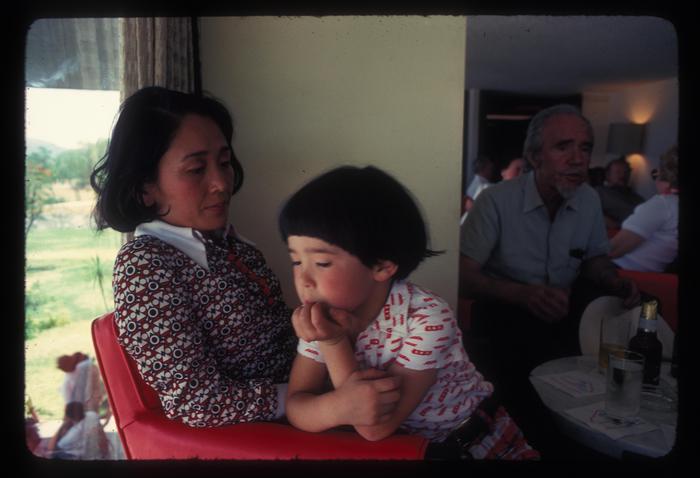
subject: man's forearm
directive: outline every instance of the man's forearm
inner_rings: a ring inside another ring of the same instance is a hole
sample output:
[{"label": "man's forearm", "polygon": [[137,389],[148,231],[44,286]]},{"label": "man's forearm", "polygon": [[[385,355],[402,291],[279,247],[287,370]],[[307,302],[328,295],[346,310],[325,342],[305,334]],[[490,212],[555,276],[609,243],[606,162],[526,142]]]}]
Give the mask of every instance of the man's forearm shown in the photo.
[{"label": "man's forearm", "polygon": [[517,295],[520,288],[520,284],[510,281],[491,278],[482,272],[480,263],[468,256],[460,254],[459,277],[459,296],[476,300],[500,300],[512,303]]},{"label": "man's forearm", "polygon": [[519,304],[519,299],[522,285],[512,281],[492,278],[480,272],[464,270],[460,269],[460,296],[470,298],[476,300],[493,300],[502,301],[514,304]]},{"label": "man's forearm", "polygon": [[619,287],[619,280],[616,268],[607,256],[598,256],[586,260],[582,268],[582,274],[597,285],[607,290],[612,291]]}]

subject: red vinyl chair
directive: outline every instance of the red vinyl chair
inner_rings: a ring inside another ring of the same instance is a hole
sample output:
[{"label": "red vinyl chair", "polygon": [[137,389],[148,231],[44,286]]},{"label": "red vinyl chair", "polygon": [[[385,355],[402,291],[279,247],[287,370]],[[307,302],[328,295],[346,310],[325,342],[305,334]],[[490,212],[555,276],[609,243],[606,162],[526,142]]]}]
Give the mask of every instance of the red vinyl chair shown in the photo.
[{"label": "red vinyl chair", "polygon": [[213,428],[193,428],[165,416],[156,392],[142,379],[133,360],[118,343],[112,312],[93,320],[92,334],[96,355],[125,455],[130,459],[229,459],[250,460],[283,459],[375,459],[394,459],[423,460],[428,443],[425,438],[414,435],[395,435],[376,442],[369,442],[353,431],[329,431],[322,433],[304,432],[284,423],[270,422],[245,423]]},{"label": "red vinyl chair", "polygon": [[677,331],[678,317],[678,275],[669,273],[644,272],[620,269],[618,272],[621,277],[626,277],[632,279],[637,285],[639,290],[656,297],[660,303],[660,308],[659,312],[674,333]]}]

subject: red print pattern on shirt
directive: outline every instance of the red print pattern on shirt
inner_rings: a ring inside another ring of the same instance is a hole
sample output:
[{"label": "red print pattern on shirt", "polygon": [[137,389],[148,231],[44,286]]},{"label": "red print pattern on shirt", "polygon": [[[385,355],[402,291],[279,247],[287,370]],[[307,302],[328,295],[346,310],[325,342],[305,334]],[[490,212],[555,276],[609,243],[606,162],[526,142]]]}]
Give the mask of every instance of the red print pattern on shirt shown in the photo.
[{"label": "red print pattern on shirt", "polygon": [[[461,341],[461,333],[453,313],[445,301],[430,292],[408,282],[397,282],[393,286],[386,303],[376,320],[359,334],[355,346],[355,355],[362,369],[371,367],[385,370],[395,362],[407,368],[417,370],[438,369],[437,382],[429,389],[421,403],[401,426],[409,432],[421,434],[434,441],[444,439],[454,427],[470,414],[483,399],[492,393],[493,386],[483,379],[469,360]],[[320,362],[324,361],[316,344],[299,341],[298,352]],[[309,349],[318,353],[311,355]]]},{"label": "red print pattern on shirt", "polygon": [[278,405],[276,384],[287,380],[296,341],[291,327],[290,312],[283,301],[278,281],[256,249],[232,237],[216,242],[205,240],[208,270],[198,265],[181,251],[151,236],[139,236],[122,247],[115,262],[113,285],[115,296],[115,320],[119,333],[119,341],[137,364],[140,374],[157,392],[166,415],[194,427],[209,427],[256,420],[269,420],[275,417]]}]

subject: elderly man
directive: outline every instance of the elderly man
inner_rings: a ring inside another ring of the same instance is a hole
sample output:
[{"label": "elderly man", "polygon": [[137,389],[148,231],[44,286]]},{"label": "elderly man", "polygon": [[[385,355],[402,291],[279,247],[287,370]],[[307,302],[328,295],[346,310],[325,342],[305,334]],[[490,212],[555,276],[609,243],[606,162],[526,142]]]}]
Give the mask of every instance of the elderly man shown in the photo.
[{"label": "elderly man", "polygon": [[[502,393],[506,408],[515,407],[518,424],[527,420],[517,416],[518,410],[528,414],[531,403],[524,397],[532,391],[527,379],[531,369],[549,359],[579,353],[577,331],[580,314],[585,304],[598,292],[622,297],[628,307],[639,302],[639,291],[632,281],[619,277],[608,257],[608,242],[598,195],[586,182],[593,141],[592,127],[587,119],[574,106],[558,105],[539,112],[530,122],[524,146],[524,158],[533,170],[514,179],[502,182],[483,191],[475,203],[462,227],[460,277],[460,295],[477,300],[472,309],[472,324],[467,351],[489,380],[493,380]],[[587,280],[595,289],[579,287],[579,276]]]}]

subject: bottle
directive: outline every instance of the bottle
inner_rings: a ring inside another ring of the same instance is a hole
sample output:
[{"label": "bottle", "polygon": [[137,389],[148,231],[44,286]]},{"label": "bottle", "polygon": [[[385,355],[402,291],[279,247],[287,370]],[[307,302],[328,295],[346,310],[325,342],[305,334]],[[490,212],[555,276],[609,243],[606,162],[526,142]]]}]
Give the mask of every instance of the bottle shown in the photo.
[{"label": "bottle", "polygon": [[630,339],[628,348],[643,355],[645,358],[643,378],[643,385],[659,385],[662,354],[662,344],[657,336],[657,312],[658,302],[655,300],[650,300],[642,303],[642,307],[637,330],[636,335]]}]

